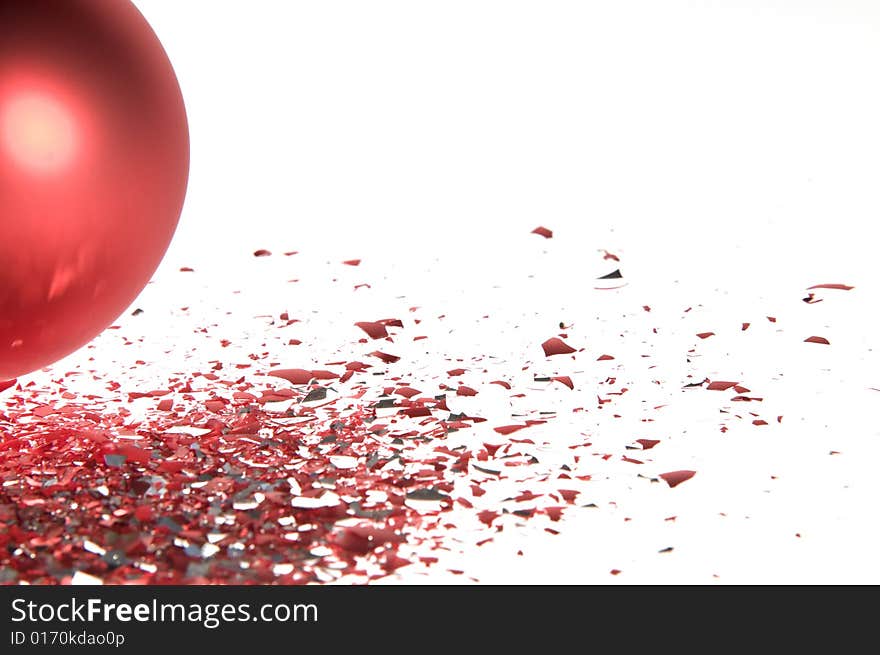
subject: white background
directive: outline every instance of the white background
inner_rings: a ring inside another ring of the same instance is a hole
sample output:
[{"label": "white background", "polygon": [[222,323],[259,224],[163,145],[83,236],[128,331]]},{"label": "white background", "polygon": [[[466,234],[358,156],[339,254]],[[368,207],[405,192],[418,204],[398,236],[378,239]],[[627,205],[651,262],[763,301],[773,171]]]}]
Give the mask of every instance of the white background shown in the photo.
[{"label": "white background", "polygon": [[863,238],[877,216],[880,163],[880,88],[876,83],[880,37],[880,7],[871,1],[755,2],[732,0],[709,2],[362,2],[218,1],[209,3],[138,0],[138,4],[161,38],[181,80],[191,122],[193,159],[190,191],[175,254],[207,240],[219,245],[265,246],[267,236],[300,244],[339,244],[339,250],[389,246],[397,255],[408,241],[430,249],[468,238],[484,242],[546,222],[565,238],[610,248],[609,235],[633,250],[632,267],[661,248],[668,254],[662,273],[709,264],[737,247],[749,249],[734,259],[775,275],[789,265],[839,259],[855,271],[866,267],[873,246]]},{"label": "white background", "polygon": [[[242,285],[254,306],[283,303],[261,293],[266,268],[246,280],[229,264],[259,248],[299,251],[318,260],[364,259],[362,272],[460,317],[508,307],[547,313],[537,343],[552,334],[562,308],[582,322],[651,304],[656,325],[676,336],[656,344],[656,358],[675,367],[697,331],[716,330],[717,341],[702,344],[706,373],[764,380],[786,373],[773,398],[787,422],[773,433],[745,430],[722,442],[714,422],[702,432],[687,408],[675,410],[670,428],[691,435],[663,465],[699,469],[698,477],[676,489],[675,501],[619,486],[607,498],[626,498],[626,512],[648,519],[624,523],[612,512],[595,519],[573,518],[554,542],[541,531],[469,562],[485,582],[590,581],[579,564],[598,561],[595,580],[619,562],[631,581],[709,581],[713,571],[724,581],[878,581],[874,462],[878,452],[876,355],[878,281],[874,238],[880,174],[880,4],[866,0],[767,1],[459,2],[136,1],[169,52],[183,89],[192,130],[191,184],[180,227],[157,281],[185,266],[214,271],[214,285]],[[610,270],[599,254],[604,247],[619,254],[628,289],[618,302],[593,293],[591,279]],[[807,286],[829,281],[857,285],[814,306],[800,303]],[[297,288],[284,302],[294,309],[335,301],[317,286]],[[675,557],[657,561],[671,525],[649,518],[678,512]],[[464,343],[517,349],[499,333],[459,335]],[[801,340],[813,334],[828,336],[833,346],[820,351]],[[763,326],[751,342],[738,333],[740,320]],[[702,304],[700,318],[683,325],[682,309]],[[555,230],[549,242],[528,233],[538,224]],[[786,484],[775,495],[765,492],[771,472]],[[623,339],[616,347],[635,353],[641,344]],[[617,336],[608,323],[591,338]],[[779,333],[763,317],[780,316]],[[526,559],[510,556],[526,542]],[[524,270],[522,256],[539,251]],[[487,290],[508,284],[497,298]],[[719,523],[721,509],[735,520]]]}]

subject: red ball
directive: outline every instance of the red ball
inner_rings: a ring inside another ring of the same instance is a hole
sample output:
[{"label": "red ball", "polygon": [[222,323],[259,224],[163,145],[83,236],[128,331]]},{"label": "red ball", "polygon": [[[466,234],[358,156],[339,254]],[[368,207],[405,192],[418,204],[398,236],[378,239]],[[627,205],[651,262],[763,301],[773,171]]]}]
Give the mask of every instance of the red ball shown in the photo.
[{"label": "red ball", "polygon": [[189,136],[184,102],[174,71],[155,33],[129,0],[0,0],[0,381],[50,364],[89,342],[120,315],[146,285],[162,259],[176,229],[185,196],[189,167]]}]

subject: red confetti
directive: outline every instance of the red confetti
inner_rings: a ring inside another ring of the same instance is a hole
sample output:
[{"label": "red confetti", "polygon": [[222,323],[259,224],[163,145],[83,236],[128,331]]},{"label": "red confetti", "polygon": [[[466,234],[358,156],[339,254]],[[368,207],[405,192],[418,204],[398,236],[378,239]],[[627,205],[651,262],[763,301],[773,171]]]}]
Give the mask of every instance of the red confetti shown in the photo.
[{"label": "red confetti", "polygon": [[264,249],[257,249],[253,254],[254,257],[267,257],[272,255],[271,251]]},{"label": "red confetti", "polygon": [[346,550],[360,555],[364,555],[389,543],[399,543],[403,541],[403,537],[391,529],[387,528],[378,528],[372,525],[362,525],[344,529],[333,538],[333,542]]},{"label": "red confetti", "polygon": [[568,387],[569,389],[574,390],[574,384],[569,376],[556,376],[551,378],[552,381],[558,382]]},{"label": "red confetti", "polygon": [[153,511],[151,507],[146,505],[141,505],[135,508],[134,513],[135,518],[139,521],[144,522],[152,521],[154,517]]},{"label": "red confetti", "polygon": [[804,340],[804,342],[811,343],[821,344],[826,345],[830,345],[830,342],[826,338],[819,336],[810,336]]},{"label": "red confetti", "polygon": [[696,474],[696,471],[688,470],[682,470],[663,473],[658,477],[662,478],[671,488],[673,488],[690,479]]},{"label": "red confetti", "polygon": [[345,260],[342,262],[344,265],[353,266],[359,266],[362,260],[360,259],[353,259],[349,260]]},{"label": "red confetti", "polygon": [[735,387],[739,384],[738,382],[722,381],[711,381],[706,388],[708,390],[725,391]]},{"label": "red confetti", "polygon": [[380,322],[358,322],[354,324],[364,331],[371,339],[380,339],[388,336],[386,325]]},{"label": "red confetti", "polygon": [[552,521],[556,522],[560,520],[562,516],[565,509],[564,507],[547,507],[544,511],[551,520]]},{"label": "red confetti", "polygon": [[[81,368],[69,379],[53,370],[50,384],[0,383],[4,404],[0,421],[0,579],[41,584],[68,581],[77,570],[109,583],[232,584],[296,584],[381,578],[410,564],[442,567],[431,550],[488,544],[495,534],[534,521],[534,532],[569,526],[584,508],[616,504],[595,481],[618,476],[623,489],[638,479],[664,480],[671,489],[694,476],[695,471],[649,472],[662,439],[633,438],[659,424],[665,406],[675,407],[674,376],[652,361],[655,345],[622,323],[634,316],[649,335],[638,304],[614,317],[614,337],[631,340],[646,363],[644,380],[625,368],[630,356],[610,366],[574,365],[565,357],[553,371],[547,361],[536,365],[535,333],[520,333],[525,352],[501,354],[469,342],[446,351],[431,323],[437,319],[442,336],[464,333],[449,317],[411,307],[409,317],[431,341],[406,353],[406,359],[377,350],[366,355],[372,340],[394,338],[405,322],[392,318],[352,323],[355,317],[339,313],[340,333],[323,339],[322,321],[338,319],[303,306],[296,317],[274,306],[258,316],[256,340],[239,332],[221,333],[221,320],[206,321],[196,329],[226,360],[185,359],[193,367],[162,381],[140,381],[149,366],[132,347],[132,387],[102,377],[96,364]],[[688,401],[722,405],[710,408],[725,433],[734,421],[767,426],[757,414],[741,411],[763,401],[738,382],[706,379],[696,364],[684,371],[689,388],[736,392],[739,396],[691,396]],[[564,313],[555,336],[541,344],[545,357],[581,353],[566,342],[583,338]],[[593,422],[608,419],[600,433],[618,441],[593,448]],[[76,377],[98,380],[100,389],[86,399]],[[694,341],[677,355],[699,365]],[[121,344],[140,345],[122,319]],[[580,388],[592,389],[587,400],[575,392],[574,377]],[[663,400],[641,392],[656,388],[665,393]],[[618,269],[604,278],[616,284],[622,278]],[[715,332],[688,333],[705,340]],[[460,529],[476,532],[459,541]],[[336,288],[353,294],[349,283]],[[616,359],[604,353],[596,362]],[[280,368],[297,363],[310,368]],[[606,260],[620,260],[604,250]]]},{"label": "red confetti", "polygon": [[808,290],[819,289],[824,289],[843,290],[847,291],[852,289],[855,287],[847,285],[836,283],[828,283],[826,284],[821,284],[815,285],[808,287]]},{"label": "red confetti", "polygon": [[545,356],[549,357],[549,356],[569,354],[576,352],[576,350],[557,337],[553,337],[544,342],[542,346]]},{"label": "red confetti", "polygon": [[660,440],[642,439],[637,439],[636,442],[640,444],[643,450],[648,450],[653,448],[660,443]]},{"label": "red confetti", "polygon": [[281,369],[270,371],[268,375],[284,379],[293,384],[299,385],[303,385],[307,384],[314,379],[312,372],[313,371],[301,369]]},{"label": "red confetti", "polygon": [[508,435],[527,427],[529,427],[525,425],[508,425],[504,426],[495,427],[494,430],[496,432],[503,435]]},{"label": "red confetti", "polygon": [[483,510],[477,514],[478,519],[487,526],[491,526],[494,521],[499,515],[498,513],[490,510]]},{"label": "red confetti", "polygon": [[545,238],[548,239],[552,238],[553,234],[552,230],[545,227],[541,227],[539,226],[532,231],[532,234],[536,234]]},{"label": "red confetti", "polygon": [[395,363],[400,360],[401,357],[379,351],[375,351],[368,354],[375,357],[376,357],[385,363],[390,364]]},{"label": "red confetti", "polygon": [[394,390],[394,394],[400,395],[408,399],[420,394],[420,391],[411,387],[401,387]]}]

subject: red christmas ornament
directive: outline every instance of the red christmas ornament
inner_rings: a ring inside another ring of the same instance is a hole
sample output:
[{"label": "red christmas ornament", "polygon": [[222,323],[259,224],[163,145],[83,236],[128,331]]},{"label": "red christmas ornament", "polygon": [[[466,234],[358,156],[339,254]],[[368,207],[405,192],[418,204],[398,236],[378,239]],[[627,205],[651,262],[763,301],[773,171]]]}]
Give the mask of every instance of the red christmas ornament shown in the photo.
[{"label": "red christmas ornament", "polygon": [[121,314],[148,282],[170,243],[182,209],[189,169],[189,139],[185,108],[174,71],[155,33],[129,0],[0,0],[0,380],[12,378],[52,363],[89,342]]}]

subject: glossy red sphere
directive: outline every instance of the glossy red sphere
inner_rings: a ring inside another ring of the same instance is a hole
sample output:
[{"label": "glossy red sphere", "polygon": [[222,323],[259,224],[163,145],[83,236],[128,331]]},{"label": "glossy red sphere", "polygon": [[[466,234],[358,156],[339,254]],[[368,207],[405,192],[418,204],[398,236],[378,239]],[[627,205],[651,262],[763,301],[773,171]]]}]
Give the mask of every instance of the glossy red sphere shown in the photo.
[{"label": "glossy red sphere", "polygon": [[176,229],[185,196],[189,165],[189,137],[184,103],[174,71],[155,33],[129,0],[0,0],[0,380],[8,379],[52,363],[86,344],[117,318],[145,286],[159,264]]}]

